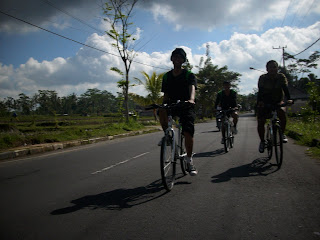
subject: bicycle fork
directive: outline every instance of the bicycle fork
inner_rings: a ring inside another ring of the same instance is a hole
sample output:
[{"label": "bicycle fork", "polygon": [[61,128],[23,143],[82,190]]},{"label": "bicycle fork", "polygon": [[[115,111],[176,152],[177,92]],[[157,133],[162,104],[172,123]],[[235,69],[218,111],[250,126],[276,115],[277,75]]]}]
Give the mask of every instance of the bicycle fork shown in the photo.
[{"label": "bicycle fork", "polygon": [[[165,136],[170,137],[171,142],[171,146],[172,150],[171,152],[172,156],[171,157],[172,161],[175,161],[176,146],[175,139],[175,134],[172,124],[172,116],[168,116],[168,128],[166,129]],[[164,140],[168,140],[170,139],[166,139]]]}]

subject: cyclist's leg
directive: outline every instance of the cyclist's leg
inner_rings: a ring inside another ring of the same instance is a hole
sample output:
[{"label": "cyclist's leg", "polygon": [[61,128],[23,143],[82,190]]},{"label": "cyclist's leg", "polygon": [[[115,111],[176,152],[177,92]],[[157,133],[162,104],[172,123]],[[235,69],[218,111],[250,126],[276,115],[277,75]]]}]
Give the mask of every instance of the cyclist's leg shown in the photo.
[{"label": "cyclist's leg", "polygon": [[192,135],[188,132],[185,131],[184,133],[185,139],[185,146],[187,154],[188,157],[192,157],[192,153],[193,149],[194,139]]},{"label": "cyclist's leg", "polygon": [[258,124],[257,129],[259,137],[261,142],[265,140],[265,131],[266,115],[266,109],[262,107],[258,108],[258,110],[257,114]]},{"label": "cyclist's leg", "polygon": [[168,127],[168,119],[167,110],[165,109],[159,109],[159,117],[160,123],[162,127],[163,131],[165,131]]},{"label": "cyclist's leg", "polygon": [[285,111],[281,108],[277,110],[277,114],[279,118],[280,122],[280,126],[281,126],[282,133],[284,133],[286,126],[287,118],[286,120],[286,115]]},{"label": "cyclist's leg", "polygon": [[197,171],[194,166],[192,157],[194,138],[194,134],[195,128],[194,130],[195,113],[194,108],[192,108],[179,114],[180,120],[180,122],[182,126],[182,131],[185,137],[185,144],[187,155],[186,159],[188,166],[188,170],[192,176],[197,175]]},{"label": "cyclist's leg", "polygon": [[237,126],[239,115],[238,117],[238,112],[233,112],[231,115],[233,119],[234,128],[235,127]]}]

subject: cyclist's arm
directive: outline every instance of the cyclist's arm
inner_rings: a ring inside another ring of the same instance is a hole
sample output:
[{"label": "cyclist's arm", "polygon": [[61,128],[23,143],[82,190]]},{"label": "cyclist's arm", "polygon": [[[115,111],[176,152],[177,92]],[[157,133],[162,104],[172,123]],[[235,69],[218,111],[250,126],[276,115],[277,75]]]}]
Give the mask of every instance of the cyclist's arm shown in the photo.
[{"label": "cyclist's arm", "polygon": [[221,101],[221,95],[222,94],[218,93],[216,99],[214,109],[218,109],[217,108]]},{"label": "cyclist's arm", "polygon": [[264,89],[262,85],[263,85],[262,83],[263,79],[262,81],[262,77],[261,75],[258,82],[258,86],[257,101],[257,106],[259,107],[263,107],[264,103],[263,105],[263,91]]},{"label": "cyclist's arm", "polygon": [[232,104],[232,108],[236,109],[238,107],[237,100],[237,93],[238,92],[234,91],[234,95]]},{"label": "cyclist's arm", "polygon": [[163,98],[163,104],[165,104],[169,103],[169,99],[170,100],[168,95],[165,91]]},{"label": "cyclist's arm", "polygon": [[190,99],[188,100],[189,102],[194,104],[195,102],[195,85],[189,85],[189,91]]},{"label": "cyclist's arm", "polygon": [[287,100],[291,100],[291,97],[289,92],[287,84],[286,86],[285,84],[282,88]]}]

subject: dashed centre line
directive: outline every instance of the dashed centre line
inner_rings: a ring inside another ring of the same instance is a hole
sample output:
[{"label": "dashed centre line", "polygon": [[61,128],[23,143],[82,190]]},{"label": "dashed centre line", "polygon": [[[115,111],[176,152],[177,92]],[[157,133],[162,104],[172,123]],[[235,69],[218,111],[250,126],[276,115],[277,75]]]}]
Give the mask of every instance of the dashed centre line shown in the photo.
[{"label": "dashed centre line", "polygon": [[92,174],[92,175],[100,173],[104,171],[106,171],[120,165],[130,161],[131,160],[135,159],[150,153],[151,152],[147,152],[143,153],[128,159],[117,163],[102,169],[94,172],[90,174]]}]

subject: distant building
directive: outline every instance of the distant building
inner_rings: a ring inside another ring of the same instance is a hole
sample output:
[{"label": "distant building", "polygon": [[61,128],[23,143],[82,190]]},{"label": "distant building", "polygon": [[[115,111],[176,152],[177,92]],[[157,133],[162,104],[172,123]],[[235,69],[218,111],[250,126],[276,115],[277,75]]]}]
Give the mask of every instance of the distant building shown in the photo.
[{"label": "distant building", "polygon": [[306,91],[303,90],[293,86],[290,83],[288,87],[290,94],[291,98],[294,100],[294,104],[289,108],[291,113],[292,112],[295,113],[300,112],[302,107],[306,107],[308,103],[309,95]]}]

